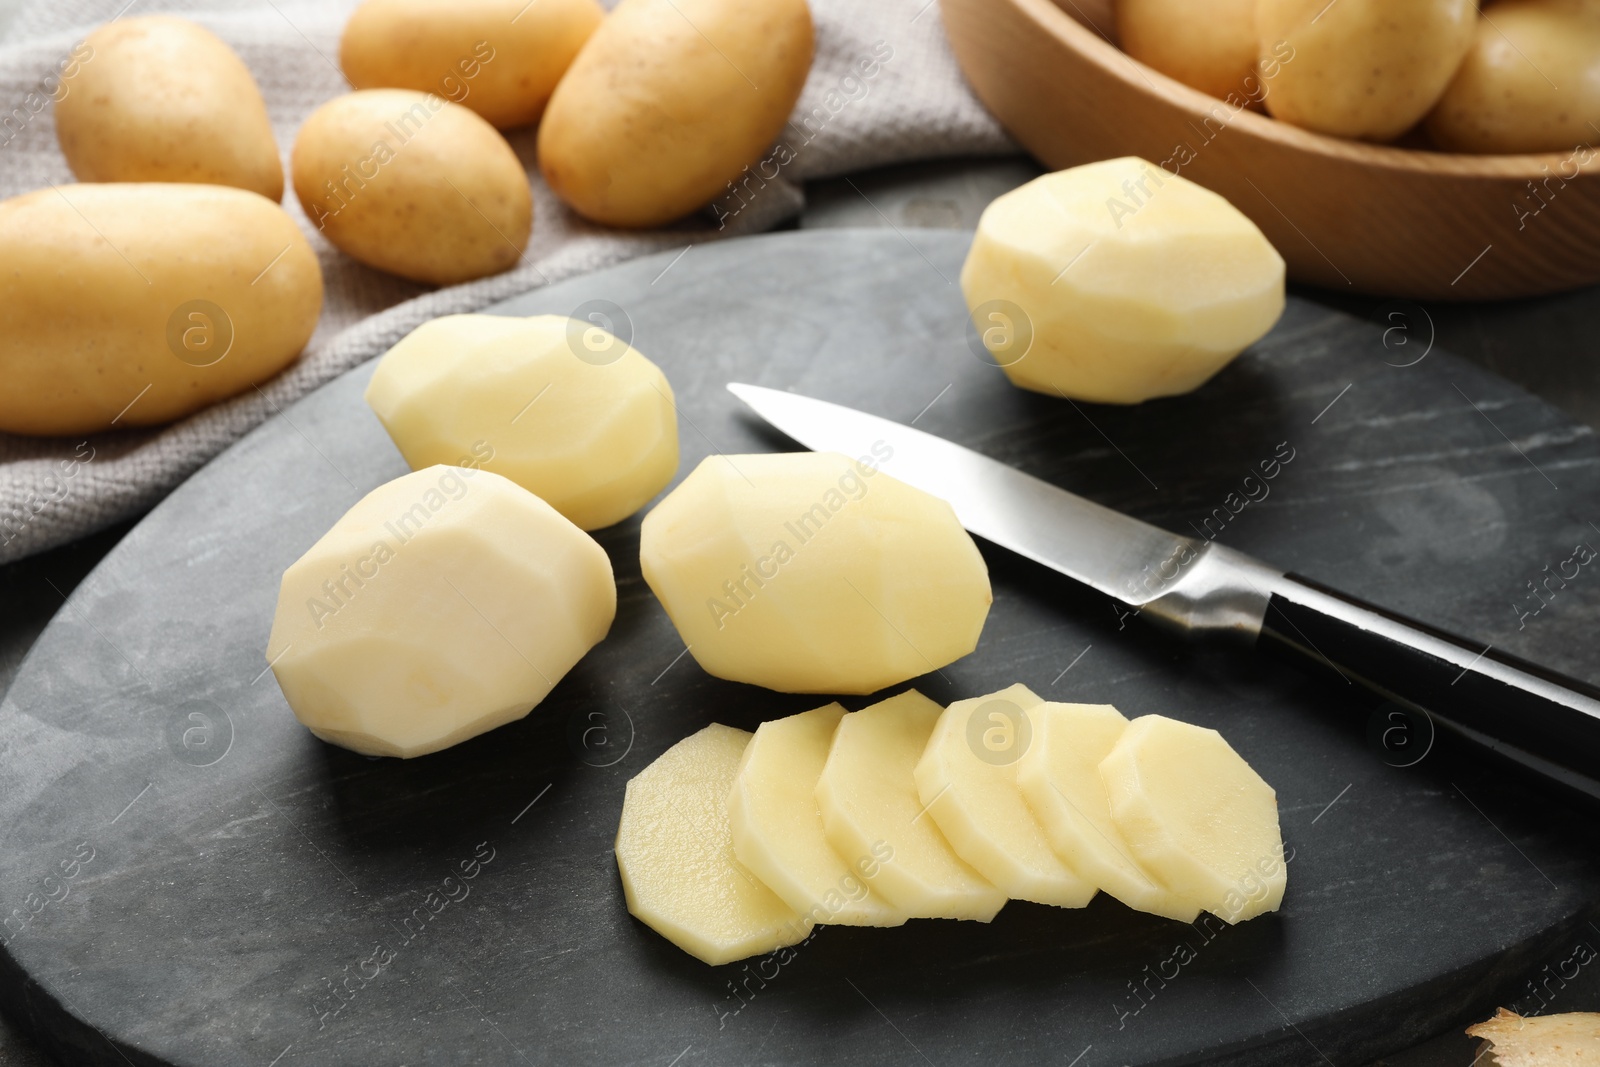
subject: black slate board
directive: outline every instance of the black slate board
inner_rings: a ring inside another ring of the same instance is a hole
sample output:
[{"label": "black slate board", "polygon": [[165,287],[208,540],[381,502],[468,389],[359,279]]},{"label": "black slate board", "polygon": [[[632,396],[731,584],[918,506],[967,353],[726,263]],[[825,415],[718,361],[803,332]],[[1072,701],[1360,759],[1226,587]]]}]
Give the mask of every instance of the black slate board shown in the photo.
[{"label": "black slate board", "polygon": [[[940,701],[1024,681],[1045,695],[1161,712],[1218,728],[1276,786],[1293,862],[1283,911],[1216,934],[1133,913],[1104,898],[1078,913],[1011,903],[993,924],[920,922],[892,931],[825,929],[787,959],[708,969],[627,916],[610,848],[626,780],[672,743],[711,720],[746,726],[819,703],[710,679],[692,662],[638,575],[636,520],[601,533],[620,582],[615,630],[528,719],[419,761],[369,760],[317,742],[292,719],[262,658],[280,572],[365,491],[406,469],[360,398],[370,364],[336,381],[245,438],[164,502],[86,580],[34,648],[0,710],[0,998],[69,1064],[863,1063],[1355,1064],[1522,994],[1521,983],[1578,937],[1600,886],[1592,838],[1561,805],[1434,752],[1411,768],[1367,739],[1384,712],[1350,689],[1229,652],[1178,645],[1097,597],[986,545],[996,602],[978,652],[918,684]],[[1520,628],[1513,600],[1594,531],[1600,453],[1591,434],[1528,395],[1439,351],[1424,357],[1426,324],[1414,311],[1398,335],[1295,299],[1273,334],[1197,394],[1122,410],[1014,391],[968,349],[956,279],[968,234],[828,231],[749,239],[650,258],[509,301],[505,312],[567,312],[598,298],[626,309],[638,347],[666,368],[682,406],[683,472],[708,453],[793,448],[746,416],[722,387],[730,378],[799,390],[918,424],[1175,530],[1203,519],[1284,443],[1295,453],[1270,490],[1227,523],[1225,543],[1592,680],[1600,676],[1600,579],[1584,573]]]}]

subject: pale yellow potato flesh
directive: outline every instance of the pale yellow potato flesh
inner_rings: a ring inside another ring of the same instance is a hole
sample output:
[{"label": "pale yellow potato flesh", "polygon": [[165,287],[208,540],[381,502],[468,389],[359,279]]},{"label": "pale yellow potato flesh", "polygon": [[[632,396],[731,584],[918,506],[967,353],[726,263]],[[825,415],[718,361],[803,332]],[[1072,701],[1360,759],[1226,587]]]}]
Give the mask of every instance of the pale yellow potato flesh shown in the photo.
[{"label": "pale yellow potato flesh", "polygon": [[1154,714],[1132,720],[1100,766],[1114,822],[1140,865],[1176,893],[1232,924],[1278,909],[1287,882],[1275,791],[1216,732]]},{"label": "pale yellow potato flesh", "polygon": [[512,148],[492,125],[470,110],[434,94],[402,89],[367,89],[336,97],[313,112],[302,125],[293,146],[291,172],[295,193],[309,219],[335,247],[363,263],[418,282],[449,285],[504,271],[519,262],[532,229],[533,205],[526,173]]},{"label": "pale yellow potato flesh", "polygon": [[944,709],[913,689],[841,718],[815,792],[828,838],[837,853],[846,857],[876,856],[881,863],[872,888],[910,917],[991,920],[1007,900],[1004,892],[989,882],[956,854],[919,797],[915,771]]},{"label": "pale yellow potato flesh", "polygon": [[727,801],[750,733],[714,723],[673,746],[627,783],[614,851],[630,913],[688,953],[708,964],[719,965],[796,944],[810,935],[811,924],[747,870],[735,856]]},{"label": "pale yellow potato flesh", "polygon": [[366,391],[365,398],[413,469],[475,457],[482,468],[500,474],[535,493],[585,531],[610,526],[637,511],[669,483],[678,466],[678,432],[672,389],[658,366],[608,332],[596,351],[585,344],[594,326],[554,314],[523,318],[488,315],[454,315],[431,321],[409,334],[381,358]]},{"label": "pale yellow potato flesh", "polygon": [[194,22],[164,14],[122,17],[91,32],[82,43],[90,57],[63,76],[55,111],[57,138],[75,176],[83,182],[171,182],[216,184],[244,188],[278,202],[284,190],[283,166],[262,95],[246,64],[220,39]]},{"label": "pale yellow potato flesh", "polygon": [[1308,0],[1258,0],[1256,19],[1259,57],[1293,55],[1283,60],[1266,101],[1270,114],[1291,124],[1335,136],[1384,142],[1394,139],[1418,123],[1437,103],[1472,45],[1477,23],[1477,0]]},{"label": "pale yellow potato flesh", "polygon": [[322,275],[313,249],[285,211],[259,194],[215,184],[111,183],[64,185],[0,201],[0,430],[28,434],[62,435],[162,424],[268,380],[297,358],[315,328],[322,305]]},{"label": "pale yellow potato flesh", "polygon": [[1256,0],[1118,0],[1115,11],[1119,45],[1131,56],[1180,82],[1224,100],[1234,95],[1242,101],[1261,96],[1257,72]]},{"label": "pale yellow potato flesh", "polygon": [[975,649],[991,600],[986,564],[949,504],[876,470],[885,454],[852,460],[835,452],[709,456],[645,516],[640,532],[642,575],[669,615],[692,656],[709,674],[788,692],[867,694],[943,667]]},{"label": "pale yellow potato flesh", "polygon": [[609,558],[597,543],[536,496],[492,472],[440,465],[413,472],[370,491],[284,573],[266,656],[292,711],[317,737],[364,754],[412,757],[434,752],[525,716],[608,630],[615,614],[616,590]]},{"label": "pale yellow potato flesh", "polygon": [[1097,889],[1081,878],[1055,854],[1044,830],[1022,797],[1017,780],[1017,758],[1032,743],[1026,718],[1041,699],[1020,683],[988,695],[955,702],[943,712],[914,771],[919,798],[956,854],[1009,898],[1068,908],[1085,907]]},{"label": "pale yellow potato flesh", "polygon": [[1447,150],[1481,153],[1571,152],[1572,159],[1562,164],[1551,190],[1577,174],[1577,167],[1594,159],[1600,121],[1600,5],[1588,0],[1500,0],[1489,9],[1489,18],[1479,18],[1473,46],[1426,123],[1434,143]]},{"label": "pale yellow potato flesh", "polygon": [[1114,706],[1043,702],[1031,708],[1032,741],[1017,764],[1017,781],[1026,802],[1045,831],[1057,855],[1082,878],[1133,909],[1190,923],[1199,915],[1199,906],[1170,891],[1142,867],[1112,818],[1109,798],[1099,768],[1129,723]]},{"label": "pale yellow potato flesh", "polygon": [[551,189],[579,214],[608,226],[655,227],[701,207],[745,178],[746,166],[762,185],[794,156],[767,155],[790,117],[810,69],[814,31],[806,0],[766,0],[756,5],[737,0],[622,0],[586,43],[550,98],[538,135],[539,166]]},{"label": "pale yellow potato flesh", "polygon": [[738,861],[811,923],[862,926],[898,926],[908,917],[870,888],[881,861],[871,854],[845,858],[829,843],[815,795],[837,725],[846,709],[834,703],[760,725],[746,749],[727,801],[734,848]]},{"label": "pale yellow potato flesh", "polygon": [[1104,403],[1129,403],[1185,393],[1199,387],[1274,325],[1285,306],[1285,264],[1257,226],[1220,196],[1142,159],[1125,157],[1047,174],[994,200],[983,213],[960,278],[965,300],[989,351],[1014,385],[1051,395]]},{"label": "pale yellow potato flesh", "polygon": [[340,42],[340,67],[356,89],[391,87],[432,92],[475,111],[496,127],[507,129],[537,121],[562,74],[606,15],[596,0],[376,0],[365,0],[350,16]]}]

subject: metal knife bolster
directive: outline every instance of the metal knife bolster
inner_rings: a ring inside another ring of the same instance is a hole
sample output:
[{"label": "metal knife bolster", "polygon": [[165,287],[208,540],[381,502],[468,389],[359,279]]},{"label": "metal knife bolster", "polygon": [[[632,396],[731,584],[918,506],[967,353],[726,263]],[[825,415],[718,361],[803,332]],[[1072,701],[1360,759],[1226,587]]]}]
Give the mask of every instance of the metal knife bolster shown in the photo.
[{"label": "metal knife bolster", "polygon": [[1169,561],[1174,570],[1172,577],[1147,571],[1143,583],[1135,582],[1135,589],[1156,594],[1141,603],[1136,596],[1127,602],[1145,618],[1159,626],[1193,638],[1226,638],[1252,643],[1260,636],[1272,594],[1284,572],[1241,552],[1213,542],[1199,542],[1189,539],[1187,560],[1182,554]]}]

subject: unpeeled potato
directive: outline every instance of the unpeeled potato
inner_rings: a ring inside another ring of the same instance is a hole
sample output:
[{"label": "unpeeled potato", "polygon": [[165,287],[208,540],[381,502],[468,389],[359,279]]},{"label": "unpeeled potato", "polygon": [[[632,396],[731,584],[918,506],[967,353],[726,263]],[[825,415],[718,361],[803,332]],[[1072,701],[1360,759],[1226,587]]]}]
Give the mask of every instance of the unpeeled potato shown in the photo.
[{"label": "unpeeled potato", "polygon": [[1255,78],[1257,67],[1256,0],[1119,0],[1116,7],[1116,22],[1119,41],[1128,54],[1176,80],[1221,99],[1233,96],[1248,99],[1261,95]]}]

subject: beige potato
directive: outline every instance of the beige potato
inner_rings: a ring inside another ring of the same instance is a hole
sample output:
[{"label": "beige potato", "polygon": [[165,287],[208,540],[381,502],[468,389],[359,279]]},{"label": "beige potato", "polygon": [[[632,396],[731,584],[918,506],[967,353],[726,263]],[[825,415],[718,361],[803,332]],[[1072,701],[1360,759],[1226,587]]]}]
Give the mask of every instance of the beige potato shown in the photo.
[{"label": "beige potato", "polygon": [[1223,100],[1235,95],[1242,102],[1262,95],[1257,73],[1256,0],[1117,0],[1116,21],[1119,43],[1130,56],[1185,84]]},{"label": "beige potato", "polygon": [[269,378],[295,359],[314,330],[322,304],[322,278],[315,254],[288,214],[259,194],[218,185],[117,183],[67,185],[0,201],[0,426],[0,430],[31,434],[74,434],[168,422]]},{"label": "beige potato", "polygon": [[250,190],[277,202],[284,189],[283,168],[262,95],[248,68],[222,40],[192,21],[165,15],[123,17],[92,32],[85,40],[93,55],[63,79],[55,113],[58,141],[75,176],[82,182],[172,182],[218,184]]},{"label": "beige potato", "polygon": [[418,282],[448,285],[504,271],[519,261],[531,231],[533,210],[526,174],[506,140],[481,117],[434,94],[400,89],[372,89],[337,97],[308,116],[296,139],[290,164],[295,192],[308,217],[336,247],[364,263]]},{"label": "beige potato", "polygon": [[537,121],[558,81],[606,14],[595,0],[395,0],[366,0],[351,14],[340,43],[340,66],[356,89],[391,87],[433,92],[472,110],[503,130]]},{"label": "beige potato", "polygon": [[1336,136],[1382,142],[1392,140],[1418,123],[1435,105],[1471,47],[1476,28],[1476,0],[1310,0],[1257,0],[1258,56],[1282,55],[1285,41],[1292,55],[1284,60],[1266,102],[1271,115],[1297,126]]},{"label": "beige potato", "polygon": [[756,5],[734,0],[623,0],[586,44],[552,95],[538,134],[538,156],[544,177],[555,193],[580,214],[596,222],[621,227],[654,227],[706,205],[768,150],[792,112],[809,71],[813,42],[812,20],[805,0],[768,0]]},{"label": "beige potato", "polygon": [[[1600,5],[1590,0],[1498,0],[1479,21],[1472,49],[1427,120],[1427,131],[1439,148],[1476,153],[1525,153],[1571,151],[1577,164],[1594,159],[1593,145],[1600,140]],[[1572,177],[1577,171],[1566,163],[1562,177]]]}]

